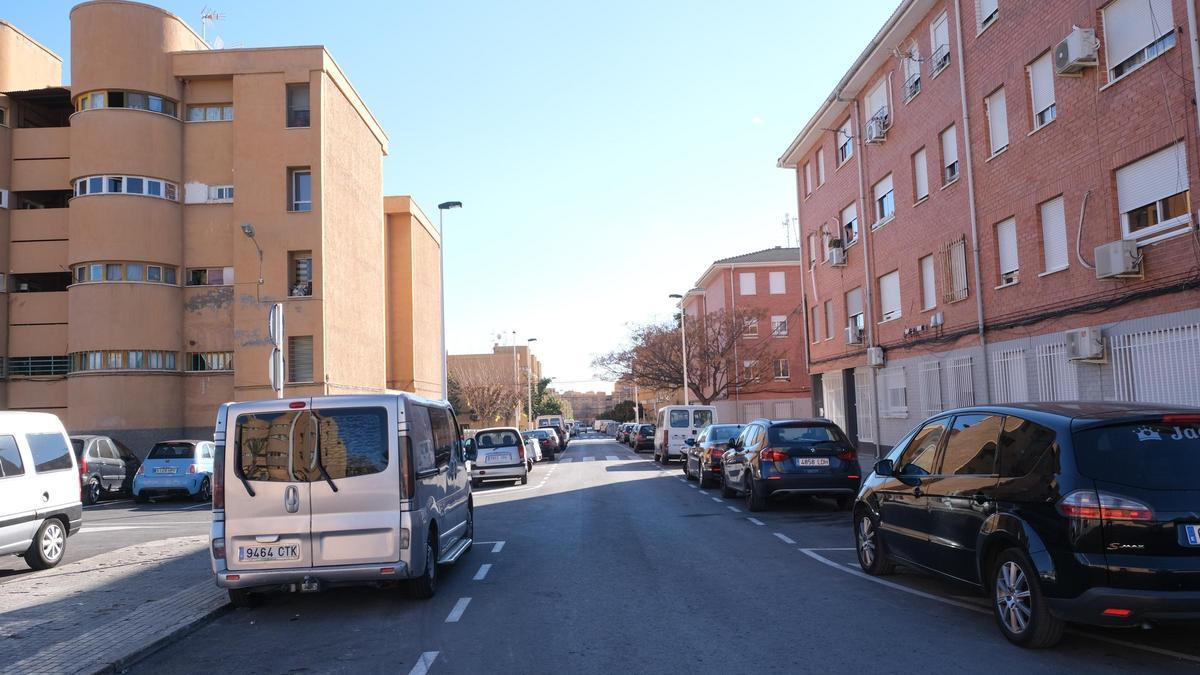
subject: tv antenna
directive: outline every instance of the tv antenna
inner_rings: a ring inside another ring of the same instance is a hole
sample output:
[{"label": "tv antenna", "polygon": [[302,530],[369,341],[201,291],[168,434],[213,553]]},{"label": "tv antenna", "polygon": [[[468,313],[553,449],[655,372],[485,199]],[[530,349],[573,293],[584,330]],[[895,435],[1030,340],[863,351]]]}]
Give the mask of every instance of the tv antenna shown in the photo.
[{"label": "tv antenna", "polygon": [[[202,31],[202,38],[207,45],[207,28],[218,20],[225,18],[225,15],[207,6],[202,9],[201,17]],[[216,40],[220,41],[219,36]]]},{"label": "tv antenna", "polygon": [[798,219],[787,214],[786,212],[782,221],[782,225],[785,231],[785,237],[788,249],[792,246],[792,242],[791,238],[792,230]]}]

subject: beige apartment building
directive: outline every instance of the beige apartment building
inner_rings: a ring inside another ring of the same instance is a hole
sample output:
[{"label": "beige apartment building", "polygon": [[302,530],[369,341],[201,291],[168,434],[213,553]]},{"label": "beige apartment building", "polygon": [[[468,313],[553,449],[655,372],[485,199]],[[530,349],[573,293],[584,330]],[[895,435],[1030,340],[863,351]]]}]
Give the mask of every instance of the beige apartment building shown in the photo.
[{"label": "beige apartment building", "polygon": [[16,28],[0,21],[0,289],[7,293],[0,303],[0,408],[56,412],[72,432],[109,433],[144,451],[153,440],[174,436],[207,437],[220,402],[270,397],[267,316],[272,303],[284,304],[286,395],[368,392],[394,387],[440,396],[439,236],[409,198],[382,198],[382,159],[389,145],[385,133],[328,52],[320,46],[213,50],[181,19],[156,7],[118,0],[98,0],[77,5],[70,13],[72,58],[69,87],[61,85],[62,59]]}]

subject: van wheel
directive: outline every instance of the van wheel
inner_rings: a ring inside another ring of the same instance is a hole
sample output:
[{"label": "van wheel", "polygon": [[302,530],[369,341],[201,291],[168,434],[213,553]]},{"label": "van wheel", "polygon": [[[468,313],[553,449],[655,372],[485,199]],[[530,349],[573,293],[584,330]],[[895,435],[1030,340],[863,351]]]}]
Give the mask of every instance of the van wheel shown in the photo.
[{"label": "van wheel", "polygon": [[1035,570],[1024,552],[1016,548],[1009,548],[998,556],[992,570],[992,599],[993,613],[1002,632],[1008,640],[1017,645],[1032,648],[1044,648],[1053,646],[1062,639],[1065,628],[1065,622],[1051,614],[1038,584]]},{"label": "van wheel", "polygon": [[247,609],[255,607],[259,605],[261,600],[260,596],[245,589],[229,589],[228,594],[230,602],[234,607]]},{"label": "van wheel", "polygon": [[212,500],[212,495],[210,479],[206,477],[202,481],[197,493],[193,496],[194,500],[200,502],[208,502]]},{"label": "van wheel", "polygon": [[431,531],[425,547],[425,567],[421,576],[411,581],[411,594],[418,599],[430,599],[436,594],[437,572],[437,562],[433,540],[437,533]]},{"label": "van wheel", "polygon": [[30,546],[24,554],[24,558],[29,567],[36,570],[44,570],[56,566],[61,560],[65,552],[65,546],[67,534],[62,522],[57,518],[49,518],[40,526]]}]

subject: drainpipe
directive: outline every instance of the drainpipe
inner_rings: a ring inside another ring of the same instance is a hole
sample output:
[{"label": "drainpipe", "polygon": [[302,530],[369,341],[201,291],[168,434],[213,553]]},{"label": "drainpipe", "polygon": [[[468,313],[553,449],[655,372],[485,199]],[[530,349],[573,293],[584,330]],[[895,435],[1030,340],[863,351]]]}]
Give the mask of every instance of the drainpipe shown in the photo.
[{"label": "drainpipe", "polygon": [[[864,267],[864,280],[862,297],[865,320],[866,346],[869,348],[875,346],[874,335],[874,317],[872,261],[870,242],[873,230],[865,221],[868,211],[866,207],[866,179],[863,161],[867,146],[862,139],[864,129],[859,101],[856,97],[852,102],[856,124],[857,168],[858,175],[860,240],[863,248]],[[879,418],[878,393],[876,368],[869,368],[872,396],[871,423],[874,427],[876,452],[877,457],[881,436],[881,424]]]},{"label": "drainpipe", "polygon": [[[797,205],[798,215],[797,219],[798,255],[800,266],[800,272],[802,320],[803,325],[805,372],[807,377],[811,378],[811,353],[810,349],[811,339],[809,323],[811,308],[807,307],[807,287],[805,281],[806,263],[805,254],[805,247],[806,241],[802,234],[803,210],[800,197],[799,182],[800,169],[797,169]],[[819,307],[819,301],[815,281],[815,275],[811,267],[807,271],[813,275],[812,291],[814,296],[814,302]]]},{"label": "drainpipe", "polygon": [[[972,258],[974,282],[976,287],[975,302],[977,314],[978,335],[983,358],[983,381],[985,402],[990,402],[990,379],[987,358],[987,350],[981,276],[976,198],[974,188],[970,128],[970,118],[966,90],[961,14],[958,2],[954,2],[955,15],[957,67],[959,78],[963,125],[964,147],[964,159],[969,205],[969,217],[972,242]],[[1187,4],[1191,7],[1193,0],[1189,0]]]},{"label": "drainpipe", "polygon": [[[1197,101],[1200,101],[1200,35],[1197,34],[1197,18],[1195,4],[1194,0],[1186,1],[1188,20],[1188,28],[1191,41],[1191,57],[1193,74],[1192,78],[1194,90],[1194,96]],[[1200,106],[1197,106],[1197,123],[1200,127]]]}]

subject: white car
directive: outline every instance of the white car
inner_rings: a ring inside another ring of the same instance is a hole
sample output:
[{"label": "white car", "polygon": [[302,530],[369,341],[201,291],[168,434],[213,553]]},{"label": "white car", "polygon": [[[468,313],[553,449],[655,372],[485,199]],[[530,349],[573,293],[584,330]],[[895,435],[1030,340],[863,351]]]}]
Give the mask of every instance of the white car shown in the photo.
[{"label": "white car", "polygon": [[64,556],[67,538],[79,530],[82,520],[82,508],[79,473],[70,440],[60,420],[52,414],[14,411],[0,413],[0,555],[21,555],[32,569],[48,569],[58,564]]},{"label": "white car", "polygon": [[474,456],[471,471],[472,487],[478,487],[484,480],[514,480],[520,484],[526,484],[528,479],[528,465],[526,459],[526,446],[519,431],[512,427],[500,427],[480,430],[468,447]]}]

